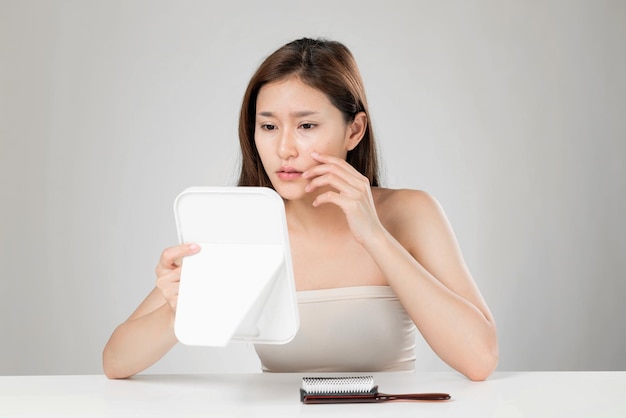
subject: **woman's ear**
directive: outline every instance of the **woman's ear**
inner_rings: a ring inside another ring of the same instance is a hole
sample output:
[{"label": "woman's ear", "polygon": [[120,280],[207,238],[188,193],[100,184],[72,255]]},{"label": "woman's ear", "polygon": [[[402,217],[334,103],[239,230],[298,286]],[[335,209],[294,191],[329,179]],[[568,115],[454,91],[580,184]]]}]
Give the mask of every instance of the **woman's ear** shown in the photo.
[{"label": "woman's ear", "polygon": [[351,151],[359,144],[363,137],[367,128],[367,116],[365,112],[360,112],[355,115],[354,119],[348,126],[346,134],[346,150]]}]

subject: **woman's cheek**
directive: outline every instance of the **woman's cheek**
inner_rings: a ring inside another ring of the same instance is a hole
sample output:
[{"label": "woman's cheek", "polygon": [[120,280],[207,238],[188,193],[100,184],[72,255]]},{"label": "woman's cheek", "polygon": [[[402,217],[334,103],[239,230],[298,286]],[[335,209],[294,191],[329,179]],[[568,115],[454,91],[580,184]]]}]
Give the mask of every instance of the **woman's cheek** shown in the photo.
[{"label": "woman's cheek", "polygon": [[298,146],[300,153],[302,153],[306,155],[310,155],[311,151],[312,153],[315,146],[315,141],[312,141],[311,138],[304,137],[300,137],[298,141],[299,142],[299,146]]}]

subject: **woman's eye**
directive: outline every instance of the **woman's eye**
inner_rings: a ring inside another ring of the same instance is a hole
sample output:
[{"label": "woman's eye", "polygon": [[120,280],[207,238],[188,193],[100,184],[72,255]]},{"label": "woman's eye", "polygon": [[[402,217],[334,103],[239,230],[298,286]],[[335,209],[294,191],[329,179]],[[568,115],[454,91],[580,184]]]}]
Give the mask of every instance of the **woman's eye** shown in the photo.
[{"label": "woman's eye", "polygon": [[316,124],[308,123],[303,123],[302,125],[301,123],[301,128],[305,129],[306,130],[312,129],[315,125]]},{"label": "woman's eye", "polygon": [[276,129],[276,127],[275,125],[267,124],[263,124],[261,125],[262,129],[269,131],[272,131]]}]

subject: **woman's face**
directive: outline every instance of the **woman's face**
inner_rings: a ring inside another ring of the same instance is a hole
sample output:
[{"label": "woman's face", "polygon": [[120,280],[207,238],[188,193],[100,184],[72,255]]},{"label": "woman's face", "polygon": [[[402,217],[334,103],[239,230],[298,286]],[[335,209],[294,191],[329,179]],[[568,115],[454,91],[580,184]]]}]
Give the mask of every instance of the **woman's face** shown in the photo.
[{"label": "woman's face", "polygon": [[256,105],[255,143],[265,170],[273,186],[282,197],[288,200],[296,200],[305,196],[305,188],[310,180],[302,178],[302,173],[318,163],[310,155],[314,152],[336,156],[345,159],[348,151],[354,148],[360,139],[353,135],[352,123],[346,123],[340,110],[335,107],[323,93],[305,84],[294,76],[285,80],[267,84],[260,89]]}]

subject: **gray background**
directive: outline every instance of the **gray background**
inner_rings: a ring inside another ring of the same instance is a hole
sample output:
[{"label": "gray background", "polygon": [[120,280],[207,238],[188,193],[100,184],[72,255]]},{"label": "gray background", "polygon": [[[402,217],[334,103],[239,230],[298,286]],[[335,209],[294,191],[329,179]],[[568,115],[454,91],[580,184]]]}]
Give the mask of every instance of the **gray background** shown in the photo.
[{"label": "gray background", "polygon": [[[50,374],[101,373],[101,350],[115,326],[125,319],[154,285],[154,268],[162,249],[176,242],[172,203],[179,191],[194,185],[234,185],[237,173],[237,115],[248,78],[266,55],[286,42],[305,35],[330,37],[346,43],[356,56],[364,77],[384,163],[386,186],[426,189],[441,201],[454,227],[468,263],[498,323],[501,355],[499,370],[626,370],[625,288],[626,238],[626,3],[622,1],[325,1],[228,1],[219,6],[207,1],[0,1],[0,339],[0,374]],[[149,372],[259,371],[259,365],[251,345],[218,349],[177,347]],[[417,349],[419,371],[447,369],[420,340]]]}]

